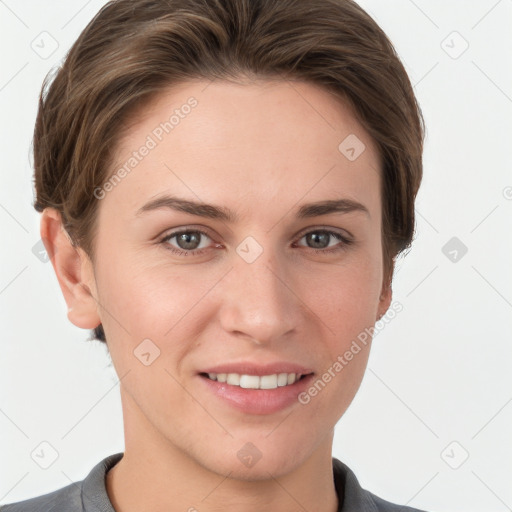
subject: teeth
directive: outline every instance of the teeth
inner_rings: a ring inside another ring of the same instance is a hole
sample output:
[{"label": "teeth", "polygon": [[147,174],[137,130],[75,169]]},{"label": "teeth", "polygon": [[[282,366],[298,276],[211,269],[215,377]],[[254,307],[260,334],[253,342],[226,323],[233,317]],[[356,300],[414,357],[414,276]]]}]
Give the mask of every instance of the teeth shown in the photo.
[{"label": "teeth", "polygon": [[277,377],[277,385],[281,387],[282,386],[284,386],[288,384],[288,374],[286,373],[279,373]]},{"label": "teeth", "polygon": [[227,374],[227,381],[226,379],[227,384],[240,386],[240,375],[238,374]]},{"label": "teeth", "polygon": [[219,382],[237,386],[248,389],[274,389],[292,384],[301,378],[303,374],[287,373],[274,374],[272,375],[259,376],[231,373],[225,374],[208,373],[208,377],[212,380],[216,380]]},{"label": "teeth", "polygon": [[260,377],[256,376],[244,375],[240,375],[239,378],[239,386],[243,388],[250,389],[257,389],[261,386],[261,382]]}]

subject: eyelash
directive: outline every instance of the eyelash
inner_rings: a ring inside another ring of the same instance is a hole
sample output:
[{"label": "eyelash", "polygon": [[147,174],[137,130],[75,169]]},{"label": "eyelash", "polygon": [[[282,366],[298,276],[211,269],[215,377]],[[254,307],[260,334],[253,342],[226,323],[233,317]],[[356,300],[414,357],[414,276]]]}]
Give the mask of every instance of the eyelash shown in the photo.
[{"label": "eyelash", "polygon": [[[186,229],[173,232],[165,236],[160,242],[170,251],[175,254],[183,255],[184,252],[186,255],[195,256],[202,254],[210,248],[208,248],[189,250],[176,248],[167,243],[171,239],[182,234],[193,233],[199,233],[211,239],[211,236],[206,231],[195,228],[193,229]],[[340,241],[342,245],[337,245],[333,248],[329,249],[317,249],[305,247],[305,249],[308,249],[317,253],[327,254],[336,253],[347,249],[348,246],[352,245],[354,241],[341,235],[340,233],[326,229],[317,228],[301,234],[298,240],[300,240],[309,234],[314,233],[324,233],[330,235]]]}]

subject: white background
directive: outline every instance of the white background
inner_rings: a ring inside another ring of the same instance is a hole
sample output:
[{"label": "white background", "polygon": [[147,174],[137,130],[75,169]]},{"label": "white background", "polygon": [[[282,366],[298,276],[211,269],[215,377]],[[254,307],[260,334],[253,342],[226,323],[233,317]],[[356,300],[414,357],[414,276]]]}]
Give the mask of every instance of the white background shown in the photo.
[{"label": "white background", "polygon": [[[512,126],[512,0],[360,0],[360,4],[376,19],[392,40],[409,73],[426,119],[425,177],[417,201],[417,236],[410,253],[399,262],[394,281],[394,298],[405,307],[375,338],[366,376],[351,407],[337,426],[333,454],[352,467],[363,486],[387,500],[432,511],[512,511],[512,342],[512,276],[511,257],[512,199],[511,146]],[[7,503],[46,493],[84,478],[93,466],[107,455],[124,450],[118,379],[110,365],[105,348],[97,342],[85,342],[89,332],[75,327],[66,319],[66,306],[50,263],[42,263],[31,250],[39,240],[39,216],[32,207],[31,141],[40,87],[46,72],[59,63],[87,23],[103,4],[103,0],[55,2],[2,0],[0,4],[1,63],[0,68],[0,171],[0,309],[2,330],[0,364],[0,503]],[[47,469],[40,468],[30,455],[45,440],[58,451],[58,459]],[[53,54],[44,59],[32,49],[46,30],[59,45]],[[441,249],[454,236],[467,247],[468,252],[453,263]]]}]

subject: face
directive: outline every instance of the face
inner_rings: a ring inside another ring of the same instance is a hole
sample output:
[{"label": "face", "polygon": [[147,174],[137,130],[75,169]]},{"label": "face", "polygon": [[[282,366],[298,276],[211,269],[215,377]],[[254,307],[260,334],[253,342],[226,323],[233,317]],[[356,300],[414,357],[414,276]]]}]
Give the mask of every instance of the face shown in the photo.
[{"label": "face", "polygon": [[[344,355],[365,329],[371,327],[389,305],[390,295],[383,292],[379,156],[375,145],[347,106],[319,87],[303,83],[263,82],[244,84],[199,81],[182,84],[157,97],[140,115],[120,142],[111,174],[129,163],[115,181],[96,192],[99,202],[95,264],[87,283],[95,300],[96,316],[91,327],[103,323],[113,364],[120,378],[127,443],[137,437],[137,445],[163,454],[180,452],[207,470],[247,480],[287,473],[332,441],[333,428],[350,404],[362,380],[371,344],[362,345],[349,361]],[[293,384],[265,390],[237,387],[237,374],[244,374],[239,384],[272,386],[294,380],[290,375],[268,378],[268,374],[306,374]],[[227,382],[212,381],[206,373],[233,374]],[[210,204],[192,211],[190,202]],[[312,208],[305,205],[327,202],[327,206]],[[244,463],[250,456],[258,463]]]}]

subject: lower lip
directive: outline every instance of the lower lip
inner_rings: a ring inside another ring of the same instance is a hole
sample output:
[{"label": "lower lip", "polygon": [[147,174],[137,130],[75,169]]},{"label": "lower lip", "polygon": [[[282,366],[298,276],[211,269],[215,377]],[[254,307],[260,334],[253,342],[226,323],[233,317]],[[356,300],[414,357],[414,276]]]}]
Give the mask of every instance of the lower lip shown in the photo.
[{"label": "lower lip", "polygon": [[271,414],[284,409],[290,406],[294,403],[298,403],[298,395],[308,387],[314,375],[310,374],[291,385],[279,387],[275,389],[248,389],[212,380],[202,375],[199,375],[200,379],[204,382],[205,386],[218,397],[235,408],[245,413],[258,415]]}]

